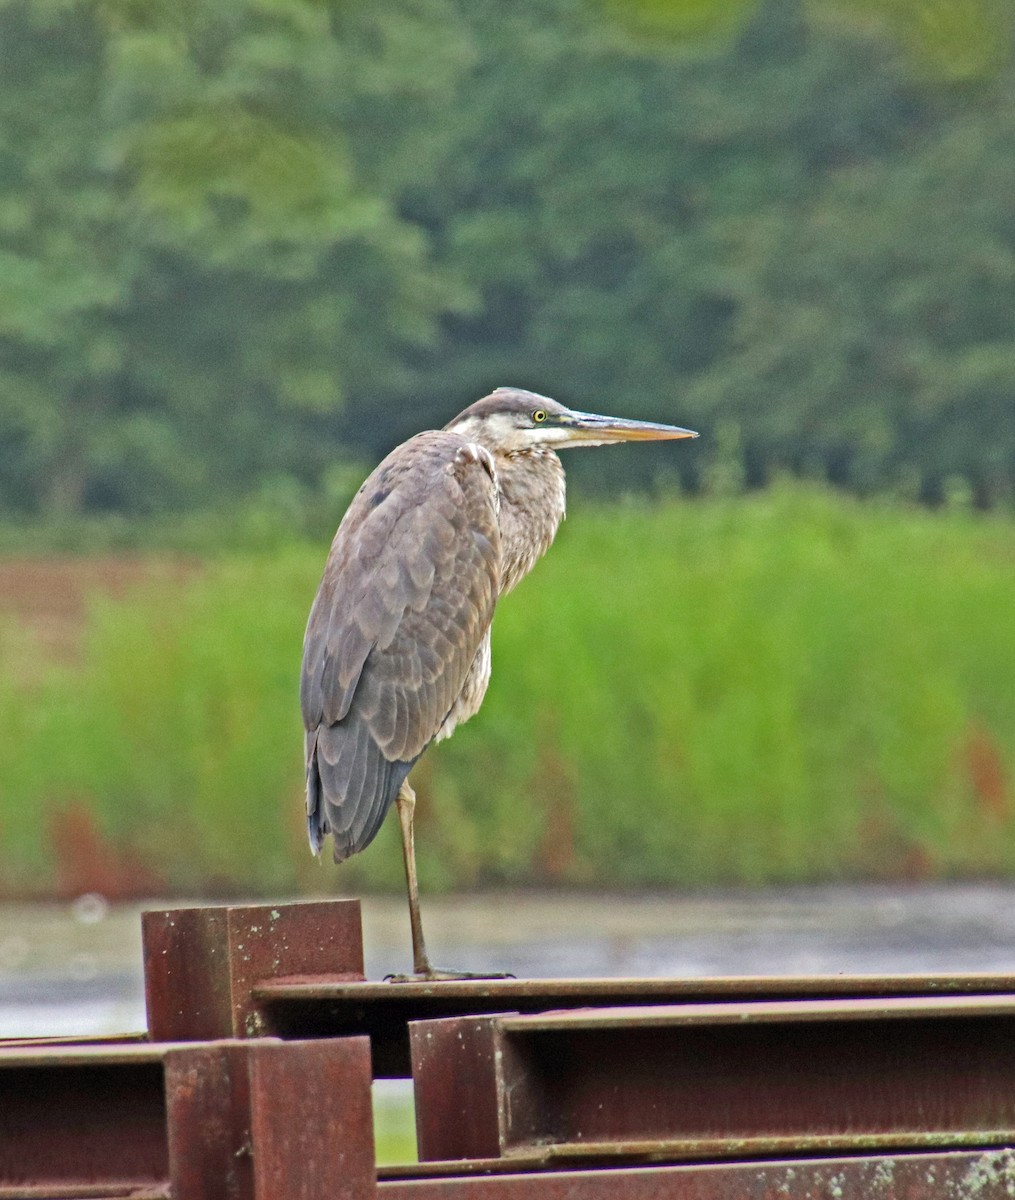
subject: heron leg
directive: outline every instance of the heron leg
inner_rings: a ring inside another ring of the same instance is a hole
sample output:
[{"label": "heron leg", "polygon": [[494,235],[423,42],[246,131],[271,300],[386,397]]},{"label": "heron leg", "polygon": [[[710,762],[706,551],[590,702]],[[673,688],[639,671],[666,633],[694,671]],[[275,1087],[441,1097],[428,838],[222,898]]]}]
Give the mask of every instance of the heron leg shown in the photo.
[{"label": "heron leg", "polygon": [[433,969],[426,950],[421,921],[415,858],[413,820],[416,799],[414,791],[407,782],[403,782],[395,799],[401,832],[406,875],[413,949],[413,972],[412,976],[394,975],[386,977],[393,983],[403,983],[425,981],[477,980],[515,978],[509,974],[474,973]]},{"label": "heron leg", "polygon": [[427,976],[433,973],[426,950],[421,920],[415,857],[413,820],[416,798],[413,790],[407,781],[403,781],[396,798],[396,804],[401,832],[407,887],[413,950],[413,969],[415,974]]}]

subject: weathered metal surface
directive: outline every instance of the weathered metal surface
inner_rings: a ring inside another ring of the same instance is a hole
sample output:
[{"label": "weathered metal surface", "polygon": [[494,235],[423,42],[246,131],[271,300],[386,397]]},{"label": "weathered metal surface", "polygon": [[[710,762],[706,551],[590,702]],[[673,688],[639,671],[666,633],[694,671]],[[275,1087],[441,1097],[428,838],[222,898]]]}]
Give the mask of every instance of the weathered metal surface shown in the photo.
[{"label": "weathered metal surface", "polygon": [[7,1049],[82,1046],[117,1046],[136,1043],[147,1044],[150,1040],[146,1032],[133,1031],[122,1034],[108,1035],[62,1035],[0,1038],[0,1052]]},{"label": "weathered metal surface", "polygon": [[167,1180],[162,1053],[153,1047],[134,1045],[122,1048],[9,1048],[0,1055],[0,1186],[10,1193],[32,1187],[47,1195],[82,1194],[80,1184],[107,1189],[97,1194],[116,1194],[116,1190],[156,1188]]},{"label": "weathered metal surface", "polygon": [[8,1188],[0,1185],[0,1200],[173,1200],[168,1184],[151,1187],[139,1187],[129,1184],[120,1187],[77,1185],[51,1185]]},{"label": "weathered metal surface", "polygon": [[622,1028],[626,1030],[698,1025],[798,1023],[805,1022],[856,1022],[1001,1016],[1015,1017],[1015,994],[943,996],[777,1000],[721,1004],[693,1003],[674,1005],[617,1006],[546,1012],[529,1015],[505,1015],[498,1023],[503,1029],[526,1033],[557,1031],[575,1031]]},{"label": "weathered metal surface", "polygon": [[766,1154],[1015,1145],[1015,996],[700,1004],[465,1018],[414,1023],[411,1032],[417,1097],[419,1154],[425,1160],[519,1156],[528,1161],[611,1158],[668,1160],[745,1157]]},{"label": "weathered metal surface", "polygon": [[1010,1150],[721,1164],[478,1176],[454,1175],[380,1180],[378,1200],[916,1200],[1009,1200],[1015,1193],[1015,1154]]},{"label": "weathered metal surface", "polygon": [[165,1060],[165,1085],[167,1109],[168,1169],[174,1200],[249,1200],[253,1195],[253,1164],[250,1140],[250,1096],[248,1058],[251,1042],[222,1041],[207,1044],[193,1043],[168,1051]]},{"label": "weathered metal surface", "polygon": [[409,1025],[418,1150],[420,1160],[497,1159],[501,1153],[498,1111],[498,1073],[495,1058],[497,1016],[424,1020]]},{"label": "weathered metal surface", "polygon": [[[1015,975],[587,980],[479,980],[397,984],[365,982],[358,902],[340,901],[297,905],[187,909],[145,914],[143,926],[150,1042],[46,1039],[0,1042],[0,1200],[123,1200],[361,1200],[386,1192],[389,1200],[694,1200],[920,1200],[1015,1197]],[[374,1166],[371,1077],[410,1072],[410,1027],[421,1163],[396,1178]],[[756,1161],[791,1154],[794,1161]]]},{"label": "weathered metal surface", "polygon": [[172,1200],[356,1200],[375,1194],[376,1175],[372,1125],[370,1052],[367,1038],[282,1043],[273,1039],[225,1040],[207,1043],[35,1046],[9,1047],[0,1052],[0,1200],[22,1195],[59,1197],[172,1196]]},{"label": "weathered metal surface", "polygon": [[347,979],[363,979],[363,953],[359,902],[354,899],[284,905],[206,907],[146,912],[142,918],[146,1002],[149,1034],[156,1041],[203,1040],[268,1034],[250,997],[253,984],[280,976],[319,971]]},{"label": "weathered metal surface", "polygon": [[255,1167],[255,1200],[365,1200],[377,1191],[372,1112],[370,1050],[365,1037],[324,1042],[253,1045],[250,1058],[250,1129],[252,1154]]},{"label": "weathered metal surface", "polygon": [[563,979],[442,981],[433,983],[354,982],[321,974],[275,978],[255,983],[251,993],[265,1032],[284,1038],[328,1037],[369,1034],[373,1048],[375,1073],[380,1077],[407,1077],[411,1072],[408,1033],[409,1021],[495,1012],[527,1012],[604,1006],[733,1001],[791,1000],[802,998],[909,996],[1015,993],[1015,976],[993,974],[777,977],[738,976],[673,979]]},{"label": "weathered metal surface", "polygon": [[189,1045],[173,1049],[166,1057],[170,1178],[173,1200],[358,1200],[374,1195],[376,1178],[371,1099],[370,1047],[367,1038],[280,1043],[269,1039]]}]

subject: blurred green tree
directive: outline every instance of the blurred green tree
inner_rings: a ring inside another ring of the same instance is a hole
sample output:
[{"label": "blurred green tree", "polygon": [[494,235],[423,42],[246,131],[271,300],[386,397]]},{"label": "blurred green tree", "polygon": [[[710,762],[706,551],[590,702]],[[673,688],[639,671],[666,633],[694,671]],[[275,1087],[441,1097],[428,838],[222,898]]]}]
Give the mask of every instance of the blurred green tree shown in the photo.
[{"label": "blurred green tree", "polygon": [[1015,475],[1015,331],[1010,320],[1015,304],[1015,90],[1010,73],[977,90],[975,107],[948,95],[917,105],[879,149],[867,128],[862,144],[840,158],[832,171],[819,171],[795,205],[771,196],[727,227],[726,262],[740,277],[735,325],[728,354],[693,386],[689,401],[704,414],[741,420],[757,457],[769,466],[802,470],[815,463],[836,482],[863,491],[896,486],[916,477],[924,498],[940,499],[948,476],[962,475],[985,505],[1010,501]]},{"label": "blurred green tree", "polygon": [[[276,475],[314,479],[335,451],[328,429],[347,394],[405,381],[399,366],[407,349],[433,339],[436,315],[465,302],[467,290],[432,261],[422,231],[400,218],[389,199],[363,182],[342,141],[342,110],[357,93],[384,105],[404,90],[402,29],[385,13],[357,10],[354,29],[340,32],[329,6],[296,0],[211,1],[179,7],[114,0],[79,3],[24,0],[0,5],[2,182],[0,190],[0,446],[3,498],[10,507],[72,514],[86,506],[139,512],[212,502]],[[430,101],[449,88],[463,57],[437,1],[419,5],[413,44],[428,57]]]},{"label": "blurred green tree", "polygon": [[[380,0],[371,4],[310,0],[0,0],[0,503],[8,513],[159,512],[316,489],[347,446],[370,458],[499,383],[523,383],[586,407],[667,415],[710,431],[735,423],[748,484],[787,467],[863,490],[888,487],[933,499],[961,475],[981,503],[1003,502],[1015,486],[1015,336],[1015,72],[1011,58],[1012,8],[997,0],[630,0]],[[590,486],[616,488],[670,475],[672,456],[648,450],[573,464]],[[708,486],[709,438],[679,460],[691,484]]]},{"label": "blurred green tree", "polygon": [[[455,264],[466,263],[484,298],[480,311],[453,322],[433,371],[434,396],[450,381],[465,395],[491,379],[523,376],[579,403],[591,397],[624,411],[671,411],[709,431],[731,418],[742,428],[749,477],[756,483],[780,468],[819,473],[858,490],[901,486],[935,499],[952,473],[969,479],[982,503],[1004,501],[1015,481],[1015,361],[1012,357],[1015,94],[1010,48],[1013,13],[990,0],[971,0],[945,15],[935,0],[820,0],[727,6],[660,0],[604,9],[633,40],[619,41],[610,25],[583,23],[581,3],[546,0],[520,10],[469,4],[485,66],[466,82],[465,109],[481,123],[440,174],[445,187],[421,214]],[[620,484],[631,467],[619,455],[576,467]],[[567,32],[540,56],[511,53],[510,46],[533,45],[551,21]],[[949,46],[933,42],[933,30],[951,30]],[[505,111],[518,134],[504,137]]]}]

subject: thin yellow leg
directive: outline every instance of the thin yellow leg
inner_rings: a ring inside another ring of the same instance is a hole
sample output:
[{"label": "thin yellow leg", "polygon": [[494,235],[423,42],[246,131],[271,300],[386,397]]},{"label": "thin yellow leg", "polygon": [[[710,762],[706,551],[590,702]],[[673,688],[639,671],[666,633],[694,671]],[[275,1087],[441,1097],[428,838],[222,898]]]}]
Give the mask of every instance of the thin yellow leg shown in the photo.
[{"label": "thin yellow leg", "polygon": [[407,887],[413,950],[414,974],[426,976],[433,973],[426,950],[421,920],[414,843],[413,819],[416,796],[406,780],[401,786],[396,799],[396,804],[401,832]]},{"label": "thin yellow leg", "polygon": [[396,798],[396,804],[401,832],[406,876],[413,949],[414,974],[410,976],[395,975],[387,977],[396,983],[412,982],[424,979],[429,981],[446,980],[495,979],[515,978],[510,975],[489,973],[477,974],[463,972],[436,970],[431,967],[424,940],[420,912],[418,883],[416,871],[413,824],[413,818],[416,799],[414,791],[407,782],[403,782]]}]

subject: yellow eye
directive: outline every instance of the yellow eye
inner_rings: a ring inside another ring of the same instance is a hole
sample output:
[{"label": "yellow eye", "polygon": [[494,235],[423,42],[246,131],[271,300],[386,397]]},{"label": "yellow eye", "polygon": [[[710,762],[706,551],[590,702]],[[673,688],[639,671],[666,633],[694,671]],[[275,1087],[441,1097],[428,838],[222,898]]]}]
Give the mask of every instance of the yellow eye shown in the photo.
[{"label": "yellow eye", "polygon": [[547,415],[544,410],[535,410],[532,414],[532,419],[534,423],[540,423],[545,421]]}]

